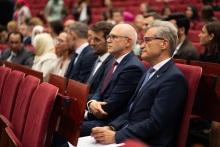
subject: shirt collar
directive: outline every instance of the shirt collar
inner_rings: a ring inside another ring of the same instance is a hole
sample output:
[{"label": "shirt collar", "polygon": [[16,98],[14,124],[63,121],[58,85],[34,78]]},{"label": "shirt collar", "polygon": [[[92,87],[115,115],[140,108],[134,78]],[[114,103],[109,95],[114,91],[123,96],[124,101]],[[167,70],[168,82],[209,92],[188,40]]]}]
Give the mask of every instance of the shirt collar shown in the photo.
[{"label": "shirt collar", "polygon": [[109,53],[105,53],[104,55],[100,56],[99,57],[100,61],[103,62],[107,59],[106,58],[111,54]]},{"label": "shirt collar", "polygon": [[27,36],[23,38],[23,42],[24,41],[29,38],[28,37],[28,36]]},{"label": "shirt collar", "polygon": [[120,63],[126,55],[130,53],[129,51],[128,53],[127,53],[124,55],[120,57],[116,60],[119,65]]},{"label": "shirt collar", "polygon": [[167,59],[159,63],[152,67],[156,70],[154,71],[157,71],[165,64],[170,60],[172,59],[170,58]]},{"label": "shirt collar", "polygon": [[181,46],[183,42],[181,42],[176,48],[177,52]]},{"label": "shirt collar", "polygon": [[78,48],[77,49],[75,52],[79,55],[80,55],[84,48],[88,46],[90,44],[88,42],[82,45]]},{"label": "shirt collar", "polygon": [[16,56],[18,55],[12,51],[11,50],[11,55]]}]

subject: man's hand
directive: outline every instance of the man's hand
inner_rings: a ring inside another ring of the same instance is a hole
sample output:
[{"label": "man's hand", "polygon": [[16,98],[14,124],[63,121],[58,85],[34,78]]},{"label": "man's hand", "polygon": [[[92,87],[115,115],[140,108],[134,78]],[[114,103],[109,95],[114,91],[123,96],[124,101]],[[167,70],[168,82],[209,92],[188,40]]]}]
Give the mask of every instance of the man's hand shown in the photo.
[{"label": "man's hand", "polygon": [[102,106],[107,105],[107,102],[100,102],[92,101],[89,106],[89,108],[93,115],[99,119],[102,119],[107,117],[108,115],[109,114],[105,112],[102,108]]},{"label": "man's hand", "polygon": [[96,127],[92,129],[92,131],[91,136],[95,138],[96,141],[104,144],[110,144],[115,143],[115,132],[110,130],[109,131],[110,127],[106,126],[107,127]]}]

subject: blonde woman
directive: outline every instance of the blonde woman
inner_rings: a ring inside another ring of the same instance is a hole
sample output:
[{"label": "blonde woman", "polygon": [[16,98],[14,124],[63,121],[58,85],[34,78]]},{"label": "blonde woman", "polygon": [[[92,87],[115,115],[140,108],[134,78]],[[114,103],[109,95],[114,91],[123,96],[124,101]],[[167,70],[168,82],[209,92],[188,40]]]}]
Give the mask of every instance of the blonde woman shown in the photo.
[{"label": "blonde woman", "polygon": [[68,36],[67,31],[66,33],[65,31],[60,33],[57,39],[57,41],[56,45],[59,53],[60,53],[60,57],[57,60],[55,68],[54,73],[60,76],[64,77],[64,75],[65,75],[72,57],[73,57],[74,53],[74,51],[69,49],[69,47],[67,41],[67,34]]},{"label": "blonde woman", "polygon": [[35,56],[34,63],[32,67],[32,69],[43,72],[43,80],[44,82],[48,82],[49,78],[49,74],[54,72],[54,70],[56,63],[57,57],[55,53],[55,46],[54,46],[52,37],[48,34],[46,33],[42,33],[44,34],[40,34],[35,37],[35,45],[34,43],[35,51],[36,55]]}]

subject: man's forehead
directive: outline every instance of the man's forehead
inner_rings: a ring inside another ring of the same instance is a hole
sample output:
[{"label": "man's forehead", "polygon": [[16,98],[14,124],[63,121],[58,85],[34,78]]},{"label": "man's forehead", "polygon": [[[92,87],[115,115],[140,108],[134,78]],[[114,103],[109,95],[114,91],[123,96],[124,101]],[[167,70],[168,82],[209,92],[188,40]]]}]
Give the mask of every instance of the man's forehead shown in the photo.
[{"label": "man's forehead", "polygon": [[157,29],[157,27],[153,27],[149,29],[148,29],[145,34],[145,37],[150,37],[154,36],[154,34]]},{"label": "man's forehead", "polygon": [[18,34],[11,34],[9,38],[9,40],[19,40],[20,42],[20,35]]},{"label": "man's forehead", "polygon": [[154,20],[153,16],[148,16],[150,17],[144,18],[143,22],[145,23],[149,23],[148,24],[154,21]]}]

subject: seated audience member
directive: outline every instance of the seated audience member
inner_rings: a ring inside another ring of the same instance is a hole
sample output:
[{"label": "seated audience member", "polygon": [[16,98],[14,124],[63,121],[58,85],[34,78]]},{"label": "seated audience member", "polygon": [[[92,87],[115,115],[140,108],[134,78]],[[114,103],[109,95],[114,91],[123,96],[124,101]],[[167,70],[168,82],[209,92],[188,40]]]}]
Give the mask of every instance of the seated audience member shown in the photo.
[{"label": "seated audience member", "polygon": [[55,68],[54,73],[60,76],[64,77],[64,75],[65,75],[70,62],[72,57],[73,57],[74,53],[74,51],[69,49],[69,47],[67,41],[67,32],[61,32],[58,37],[57,42],[57,47],[59,54],[60,52],[60,56],[57,60]]},{"label": "seated audience member", "polygon": [[64,24],[64,31],[68,31],[70,25],[74,23],[76,21],[72,19],[67,20]]},{"label": "seated audience member", "polygon": [[91,47],[90,47],[87,38],[88,40],[88,30],[87,25],[80,22],[75,22],[69,26],[69,28],[67,40],[69,46],[71,50],[75,51],[75,53],[71,60],[70,64],[69,64],[67,72],[65,76],[68,79],[72,79],[79,82],[84,83],[85,83],[86,78],[89,74],[91,70],[92,66],[97,58],[97,56],[93,54],[93,51]]},{"label": "seated audience member", "polygon": [[149,23],[154,22],[152,21],[159,19],[157,20],[161,20],[161,16],[155,12],[150,12],[152,13],[148,13],[144,15],[144,18],[142,24],[142,29],[144,33]]},{"label": "seated audience member", "polygon": [[41,26],[35,26],[32,31],[31,40],[32,42],[31,43],[34,47],[35,41],[35,39],[36,35],[43,33],[44,28]]},{"label": "seated audience member", "polygon": [[143,19],[144,19],[142,15],[141,16],[140,14],[136,16],[135,19],[134,25],[137,27],[138,31],[138,40],[141,40],[143,37],[142,24]]},{"label": "seated audience member", "polygon": [[44,15],[47,21],[48,22],[56,20],[62,20],[62,12],[65,5],[63,1],[64,0],[49,0],[47,4],[44,9]]},{"label": "seated audience member", "polygon": [[140,6],[140,14],[144,15],[151,12],[155,12],[155,10],[148,5],[150,4],[143,2],[145,3],[141,3]]},{"label": "seated audience member", "polygon": [[112,19],[113,19],[112,23],[115,25],[119,24],[123,24],[124,23],[123,19],[124,20],[123,12],[121,10],[117,9],[113,11],[113,15]]},{"label": "seated audience member", "polygon": [[210,5],[214,10],[215,11],[220,11],[220,7],[215,3],[214,4],[213,0],[202,0],[204,5]]},{"label": "seated audience member", "polygon": [[34,59],[34,55],[35,56],[33,52],[25,47],[23,43],[23,35],[19,32],[15,32],[17,31],[9,33],[8,38],[8,44],[9,48],[5,50],[1,58],[2,62],[3,60],[3,65],[6,60],[11,62],[16,63],[21,65],[26,66],[31,68],[33,64]]},{"label": "seated audience member", "polygon": [[55,53],[55,45],[54,47],[52,36],[51,38],[50,34],[44,33],[36,36],[35,41],[35,46],[34,44],[35,49],[36,57],[35,55],[34,63],[32,67],[32,69],[43,72],[43,82],[48,82],[49,78],[49,74],[54,72],[55,65],[56,63],[57,57]]},{"label": "seated audience member", "polygon": [[203,22],[207,22],[218,21],[218,20],[215,15],[214,12],[213,8],[209,5],[205,5],[204,7],[203,5],[201,12],[202,15],[201,18],[202,16],[201,21]]},{"label": "seated audience member", "polygon": [[162,16],[168,16],[173,13],[172,12],[172,11],[170,7],[168,6],[164,6],[161,13]]},{"label": "seated audience member", "polygon": [[194,46],[192,44],[187,38],[188,31],[190,27],[190,22],[187,16],[183,13],[174,13],[170,15],[169,15],[167,19],[166,20],[172,23],[178,30],[178,39],[179,37],[178,45],[175,50],[172,57],[177,59],[190,60],[198,60],[199,56],[198,52]]},{"label": "seated audience member", "polygon": [[36,17],[31,18],[28,22],[28,24],[31,28],[31,30],[33,30],[35,26],[43,26],[43,22],[40,18]]},{"label": "seated audience member", "polygon": [[194,5],[188,5],[185,11],[185,13],[190,21],[194,23],[196,23],[200,22],[200,21],[197,9]]},{"label": "seated audience member", "polygon": [[20,25],[19,30],[20,34],[21,32],[24,38],[23,37],[23,41],[24,45],[29,44],[31,44],[31,37],[28,36],[30,29],[30,27],[25,24],[21,24],[23,25]]},{"label": "seated audience member", "polygon": [[[137,86],[142,76],[146,71],[146,69],[142,62],[139,60],[132,50],[136,42],[137,34],[133,27],[127,24],[119,24],[114,27],[111,31],[107,37],[108,48],[108,52],[113,55],[115,59],[114,62],[107,67],[104,74],[104,77],[96,92],[88,103],[89,108],[89,112],[86,112],[85,117],[88,121],[84,121],[82,127],[80,136],[89,136],[91,133],[91,129],[97,126],[104,126],[106,125],[126,111],[127,104],[134,93]],[[61,147],[68,146],[65,141],[62,142],[63,139],[58,139],[58,136],[54,136],[54,140],[58,146],[64,145]]]},{"label": "seated audience member", "polygon": [[104,72],[106,68],[110,64],[112,64],[114,60],[114,56],[109,53],[108,52],[107,43],[106,38],[108,34],[109,34],[113,27],[113,24],[108,22],[102,21],[101,21],[91,26],[91,40],[90,44],[93,48],[94,49],[93,52],[94,54],[98,55],[98,57],[95,63],[94,63],[90,73],[86,80],[86,84],[89,85],[90,85],[90,90],[88,100],[90,100],[90,99],[96,91],[104,75]]},{"label": "seated audience member", "polygon": [[0,43],[7,43],[8,33],[8,32],[7,28],[3,27],[0,29]]},{"label": "seated audience member", "polygon": [[171,58],[173,53],[176,48],[177,40],[178,42],[177,29],[169,22],[157,20],[148,25],[142,46],[141,44],[142,53],[141,57],[151,65],[150,69],[142,77],[127,107],[127,111],[116,119],[104,127],[93,127],[91,136],[95,138],[98,142],[106,144],[119,143],[129,138],[132,138],[140,140],[152,147],[167,146],[172,147],[176,147],[176,136],[184,107],[185,100],[187,95],[188,85],[184,75],[174,63]]},{"label": "seated audience member", "polygon": [[220,65],[220,43],[219,39],[220,35],[220,23],[218,22],[210,22],[208,23],[207,23],[203,26],[202,31],[199,35],[200,41],[200,45],[205,47],[205,49],[201,55],[200,53],[199,60],[200,61],[204,62],[219,63]]},{"label": "seated audience member", "polygon": [[9,33],[15,31],[17,31],[17,23],[14,21],[10,21],[9,23],[8,21],[7,28],[9,32]]},{"label": "seated audience member", "polygon": [[57,20],[49,22],[49,26],[48,30],[51,35],[53,39],[54,44],[56,44],[58,35],[62,32],[64,27],[62,21]]}]

